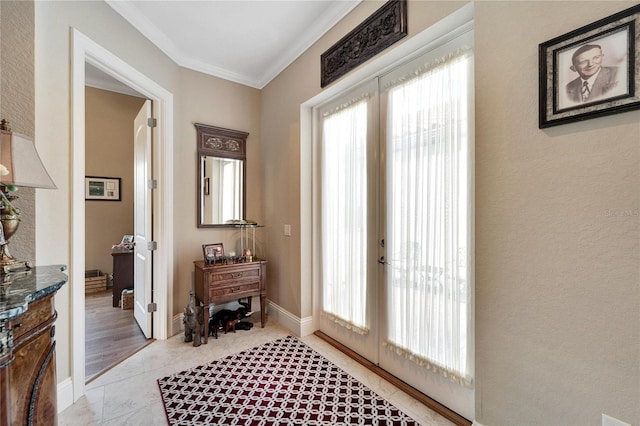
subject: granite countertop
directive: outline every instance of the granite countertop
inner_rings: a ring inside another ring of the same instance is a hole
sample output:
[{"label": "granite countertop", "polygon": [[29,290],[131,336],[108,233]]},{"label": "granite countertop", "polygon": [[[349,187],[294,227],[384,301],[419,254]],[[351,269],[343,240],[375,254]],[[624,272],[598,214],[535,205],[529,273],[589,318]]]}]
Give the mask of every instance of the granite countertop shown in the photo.
[{"label": "granite countertop", "polygon": [[27,309],[29,303],[38,300],[56,292],[68,281],[68,277],[64,272],[67,266],[59,265],[51,265],[47,266],[38,266],[31,269],[30,273],[18,272],[13,272],[0,277],[0,281],[5,281],[13,275],[13,281],[9,286],[5,297],[0,298],[0,322],[8,321],[23,314]]}]

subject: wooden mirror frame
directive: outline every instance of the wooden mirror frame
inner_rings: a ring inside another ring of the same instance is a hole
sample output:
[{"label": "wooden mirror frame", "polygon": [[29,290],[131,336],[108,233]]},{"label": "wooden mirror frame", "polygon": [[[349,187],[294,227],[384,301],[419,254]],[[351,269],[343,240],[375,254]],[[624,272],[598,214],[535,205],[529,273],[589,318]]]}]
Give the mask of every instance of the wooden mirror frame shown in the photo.
[{"label": "wooden mirror frame", "polygon": [[211,228],[235,226],[232,224],[210,224],[202,222],[202,199],[201,188],[203,188],[204,182],[202,182],[202,157],[207,156],[242,160],[243,167],[242,170],[242,219],[246,221],[246,139],[250,133],[222,128],[199,123],[195,123],[197,134],[197,165],[198,180],[197,191],[198,208],[197,211],[197,224],[198,228]]}]

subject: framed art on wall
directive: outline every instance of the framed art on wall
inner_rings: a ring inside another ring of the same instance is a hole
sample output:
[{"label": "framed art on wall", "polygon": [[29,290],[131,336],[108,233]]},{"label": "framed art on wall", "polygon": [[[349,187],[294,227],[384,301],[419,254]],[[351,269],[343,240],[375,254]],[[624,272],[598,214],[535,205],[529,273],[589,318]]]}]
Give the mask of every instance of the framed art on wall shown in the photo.
[{"label": "framed art on wall", "polygon": [[589,119],[640,108],[640,43],[638,37],[640,33],[640,4],[540,44],[539,49],[539,127],[544,128],[561,124]]},{"label": "framed art on wall", "polygon": [[121,201],[121,178],[85,176],[85,200]]}]

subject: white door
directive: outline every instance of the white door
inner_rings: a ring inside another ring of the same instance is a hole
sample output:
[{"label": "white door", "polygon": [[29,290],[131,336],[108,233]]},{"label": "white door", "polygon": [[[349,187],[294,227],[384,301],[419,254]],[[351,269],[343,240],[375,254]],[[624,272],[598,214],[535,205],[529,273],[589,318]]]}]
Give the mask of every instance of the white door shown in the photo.
[{"label": "white door", "polygon": [[467,46],[472,46],[471,34],[467,34],[381,77],[380,86],[386,89],[380,94],[381,118],[381,139],[384,144],[384,177],[381,198],[384,218],[381,222],[382,234],[385,238],[385,263],[382,284],[381,334],[385,349],[380,351],[379,363],[382,368],[468,419],[474,418],[472,292],[473,143],[472,130],[473,55]]},{"label": "white door", "polygon": [[320,311],[319,326],[321,331],[354,350],[372,362],[378,363],[378,294],[377,290],[378,274],[378,245],[375,237],[378,224],[376,214],[378,169],[377,164],[377,81],[372,81],[322,106],[316,111],[319,123],[320,141],[317,154],[320,165],[319,181],[321,204],[320,232],[322,236],[320,279]]},{"label": "white door", "polygon": [[134,121],[134,228],[135,240],[134,263],[134,316],[141,329],[147,338],[151,338],[152,330],[152,317],[147,305],[152,302],[152,252],[147,245],[152,239],[152,231],[151,212],[152,208],[151,193],[148,183],[151,178],[152,152],[152,131],[148,124],[151,117],[151,101],[147,99]]}]

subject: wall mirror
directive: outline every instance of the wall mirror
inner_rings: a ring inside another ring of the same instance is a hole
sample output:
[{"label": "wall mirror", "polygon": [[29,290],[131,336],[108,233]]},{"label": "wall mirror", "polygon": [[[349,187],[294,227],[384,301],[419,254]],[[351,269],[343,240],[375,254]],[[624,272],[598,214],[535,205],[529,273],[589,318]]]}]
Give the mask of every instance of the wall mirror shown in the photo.
[{"label": "wall mirror", "polygon": [[196,123],[198,151],[198,227],[220,227],[229,226],[245,220],[246,190],[246,140],[249,134],[244,132]]}]

